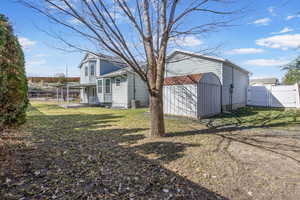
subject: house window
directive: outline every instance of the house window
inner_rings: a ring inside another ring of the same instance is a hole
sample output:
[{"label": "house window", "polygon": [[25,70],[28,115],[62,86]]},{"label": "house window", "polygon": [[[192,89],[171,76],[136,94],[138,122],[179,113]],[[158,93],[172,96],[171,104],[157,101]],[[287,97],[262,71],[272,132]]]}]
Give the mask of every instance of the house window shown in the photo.
[{"label": "house window", "polygon": [[109,79],[105,79],[105,93],[111,93],[111,80]]},{"label": "house window", "polygon": [[95,67],[96,63],[94,62],[90,62],[90,74],[91,76],[95,76]]},{"label": "house window", "polygon": [[116,78],[115,81],[116,82],[116,86],[120,86],[121,80],[121,78]]},{"label": "house window", "polygon": [[95,97],[96,95],[96,88],[94,86],[92,89],[92,96]]},{"label": "house window", "polygon": [[102,80],[98,80],[98,85],[97,83],[98,88],[97,86],[98,90],[98,93],[102,93],[102,86],[103,88],[102,84]]},{"label": "house window", "polygon": [[85,76],[88,76],[88,67],[85,67]]}]

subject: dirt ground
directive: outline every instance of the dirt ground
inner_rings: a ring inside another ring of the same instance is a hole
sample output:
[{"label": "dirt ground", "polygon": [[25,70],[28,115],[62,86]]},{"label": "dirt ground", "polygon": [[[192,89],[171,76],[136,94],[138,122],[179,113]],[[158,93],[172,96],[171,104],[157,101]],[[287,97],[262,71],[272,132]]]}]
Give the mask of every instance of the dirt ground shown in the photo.
[{"label": "dirt ground", "polygon": [[300,132],[297,126],[287,130],[283,127],[272,128],[268,127],[235,127],[210,127],[198,122],[173,119],[166,120],[168,135],[162,138],[149,138],[145,136],[148,131],[148,118],[143,114],[145,110],[113,110],[97,108],[64,109],[53,105],[36,104],[29,112],[29,119],[26,125],[19,130],[0,134],[0,199],[131,199],[219,199],[298,200],[300,196]]}]

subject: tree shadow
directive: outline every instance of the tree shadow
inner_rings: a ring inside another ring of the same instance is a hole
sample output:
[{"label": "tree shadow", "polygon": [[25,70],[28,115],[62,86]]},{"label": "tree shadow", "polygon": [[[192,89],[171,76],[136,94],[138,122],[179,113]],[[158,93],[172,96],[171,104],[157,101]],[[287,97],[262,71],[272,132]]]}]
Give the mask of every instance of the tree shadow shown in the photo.
[{"label": "tree shadow", "polygon": [[[0,174],[1,191],[0,196],[4,199],[18,199],[22,198],[29,199],[43,199],[47,198],[62,199],[200,199],[227,199],[163,167],[159,161],[169,162],[183,156],[182,152],[187,148],[194,145],[189,144],[166,142],[158,142],[136,145],[139,140],[144,139],[145,128],[114,128],[112,124],[122,120],[123,116],[108,114],[91,115],[87,114],[57,115],[46,115],[35,110],[35,115],[30,116],[24,129],[31,133],[32,148],[25,145],[19,148],[13,147],[18,165],[16,170],[6,170]],[[156,154],[158,159],[148,159],[138,153]],[[126,143],[135,145],[122,145]]]},{"label": "tree shadow", "polygon": [[[291,144],[288,144],[282,141],[269,141],[276,139],[292,139],[290,140],[300,139],[300,131],[290,131],[278,130],[278,131],[270,129],[270,128],[287,126],[292,124],[297,126],[300,122],[289,121],[283,122],[275,122],[271,124],[267,124],[272,121],[283,119],[287,117],[293,117],[293,113],[282,112],[278,114],[274,115],[268,113],[265,115],[258,118],[248,120],[247,122],[237,120],[237,123],[221,124],[214,124],[213,120],[207,124],[207,129],[194,130],[190,131],[168,133],[166,137],[175,137],[182,136],[180,137],[203,134],[208,134],[218,136],[222,138],[218,143],[216,147],[216,152],[220,148],[221,144],[228,143],[225,149],[228,149],[231,143],[235,142],[253,147],[291,159],[296,162],[300,164],[300,157],[291,155],[291,153],[296,153],[297,155],[300,151],[300,144],[299,146]],[[253,129],[257,131],[251,132],[246,132]]]},{"label": "tree shadow", "polygon": [[[300,125],[300,121],[296,121],[300,116],[300,112],[286,111],[280,108],[271,110],[266,108],[256,108],[252,113],[253,108],[242,108],[238,110],[231,113],[225,113],[221,115],[213,117],[206,119],[200,120],[200,123],[204,124],[210,129],[228,129],[232,131],[236,130],[240,130],[258,128],[263,128],[282,127],[290,125]],[[258,115],[258,110],[262,111],[268,111],[270,112],[259,113]],[[274,110],[283,112],[277,112],[275,113],[269,111],[274,111]],[[247,113],[251,113],[249,118]]]},{"label": "tree shadow", "polygon": [[132,149],[136,152],[139,152],[143,154],[154,154],[155,160],[163,161],[165,162],[169,162],[175,160],[184,156],[183,153],[187,147],[199,147],[200,145],[191,144],[187,144],[175,142],[149,142],[151,143],[146,143],[138,146],[134,146]]}]

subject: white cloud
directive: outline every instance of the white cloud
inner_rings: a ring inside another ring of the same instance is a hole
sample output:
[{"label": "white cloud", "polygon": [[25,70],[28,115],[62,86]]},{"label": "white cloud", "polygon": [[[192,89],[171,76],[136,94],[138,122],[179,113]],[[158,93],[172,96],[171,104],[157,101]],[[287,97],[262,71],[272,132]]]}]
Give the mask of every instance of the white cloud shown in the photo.
[{"label": "white cloud", "polygon": [[264,50],[263,49],[253,48],[239,48],[237,49],[233,49],[227,52],[226,54],[255,54],[264,52]]},{"label": "white cloud", "polygon": [[294,29],[287,27],[284,28],[278,32],[273,32],[270,34],[279,34],[286,33],[294,31]]},{"label": "white cloud", "polygon": [[260,46],[263,46],[271,48],[278,48],[284,50],[286,50],[290,48],[296,48],[300,46],[300,34],[286,34],[284,35],[280,35],[264,38],[256,40],[256,44]]},{"label": "white cloud", "polygon": [[261,25],[259,26],[264,26],[269,25],[269,24],[271,21],[271,19],[269,18],[260,18],[262,19],[258,19],[251,23],[252,24]]},{"label": "white cloud", "polygon": [[20,43],[23,48],[28,48],[35,45],[36,43],[36,41],[33,41],[27,38],[23,37],[19,37],[18,39]]},{"label": "white cloud", "polygon": [[174,41],[177,45],[187,47],[193,47],[198,46],[204,43],[199,39],[194,36],[185,36],[187,37],[183,37],[174,39]]},{"label": "white cloud", "polygon": [[270,7],[267,9],[269,13],[273,16],[276,16],[275,9],[275,8],[271,6],[272,7]]},{"label": "white cloud", "polygon": [[34,66],[38,65],[42,65],[46,64],[46,60],[42,59],[36,59],[32,60],[29,60],[26,62],[26,66],[31,66],[36,65]]},{"label": "white cloud", "polygon": [[253,60],[248,60],[243,63],[244,65],[259,66],[267,66],[265,67],[274,66],[281,66],[289,63],[290,61],[291,60],[283,59],[251,59]]},{"label": "white cloud", "polygon": [[296,18],[300,18],[300,15],[289,15],[291,16],[287,16],[286,19],[286,20],[290,20]]}]

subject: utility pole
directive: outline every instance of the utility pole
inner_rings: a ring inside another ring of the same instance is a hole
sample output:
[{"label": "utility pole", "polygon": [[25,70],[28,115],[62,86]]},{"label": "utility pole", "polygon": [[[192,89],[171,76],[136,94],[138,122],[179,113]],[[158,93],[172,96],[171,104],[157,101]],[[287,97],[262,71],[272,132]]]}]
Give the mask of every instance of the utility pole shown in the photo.
[{"label": "utility pole", "polygon": [[66,64],[66,81],[67,95],[66,99],[67,97],[67,104],[69,104],[69,90],[68,77],[68,67]]}]

